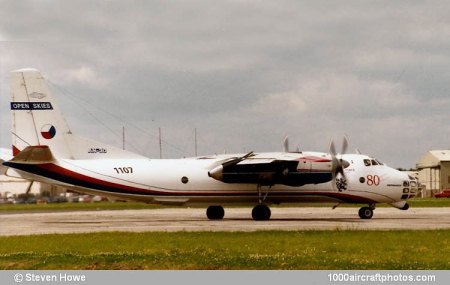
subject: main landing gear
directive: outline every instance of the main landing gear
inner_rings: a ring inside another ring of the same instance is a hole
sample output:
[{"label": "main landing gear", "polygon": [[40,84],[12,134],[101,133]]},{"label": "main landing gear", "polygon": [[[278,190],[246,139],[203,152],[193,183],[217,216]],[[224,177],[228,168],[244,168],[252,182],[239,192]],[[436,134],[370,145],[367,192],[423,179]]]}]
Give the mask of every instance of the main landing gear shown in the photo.
[{"label": "main landing gear", "polygon": [[371,219],[373,216],[373,210],[375,209],[374,205],[370,205],[369,207],[364,207],[360,208],[359,212],[359,217],[362,219]]},{"label": "main landing gear", "polygon": [[[267,205],[263,204],[258,204],[253,208],[252,213],[252,218],[256,221],[262,221],[269,220],[271,216],[271,211],[269,207]],[[219,220],[223,219],[224,215],[224,210],[222,206],[218,205],[212,205],[207,208],[206,214],[209,220]]]},{"label": "main landing gear", "polygon": [[252,211],[252,216],[253,220],[258,221],[265,221],[270,219],[271,215],[271,211],[269,207],[265,204],[263,204],[267,197],[271,188],[271,186],[269,186],[267,190],[263,193],[261,184],[257,185],[258,198],[258,202],[259,204],[254,207]]},{"label": "main landing gear", "polygon": [[262,221],[269,220],[271,216],[271,211],[269,207],[267,205],[263,204],[259,204],[255,206],[252,211],[252,216],[255,221]]},{"label": "main landing gear", "polygon": [[[267,193],[262,193],[261,189],[261,185],[257,185],[258,196],[258,200],[259,204],[254,207],[252,211],[252,216],[253,220],[258,221],[265,221],[270,219],[271,215],[271,210],[267,205],[263,203],[266,198],[271,187],[265,192]],[[224,215],[224,210],[222,206],[218,205],[212,205],[207,208],[206,214],[209,220],[219,220],[223,219]]]},{"label": "main landing gear", "polygon": [[219,220],[223,219],[224,215],[224,210],[222,206],[218,205],[212,205],[207,208],[206,214],[209,220]]}]

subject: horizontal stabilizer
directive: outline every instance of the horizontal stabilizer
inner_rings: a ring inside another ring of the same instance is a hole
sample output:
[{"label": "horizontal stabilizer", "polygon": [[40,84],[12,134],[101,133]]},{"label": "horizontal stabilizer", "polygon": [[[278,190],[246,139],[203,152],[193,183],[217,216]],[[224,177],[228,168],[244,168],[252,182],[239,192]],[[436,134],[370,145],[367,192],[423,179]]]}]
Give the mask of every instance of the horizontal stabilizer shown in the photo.
[{"label": "horizontal stabilizer", "polygon": [[50,147],[43,145],[39,145],[41,146],[31,146],[27,147],[22,151],[18,154],[11,160],[9,161],[16,163],[29,164],[46,163],[51,162],[55,160],[52,153],[49,148]]}]

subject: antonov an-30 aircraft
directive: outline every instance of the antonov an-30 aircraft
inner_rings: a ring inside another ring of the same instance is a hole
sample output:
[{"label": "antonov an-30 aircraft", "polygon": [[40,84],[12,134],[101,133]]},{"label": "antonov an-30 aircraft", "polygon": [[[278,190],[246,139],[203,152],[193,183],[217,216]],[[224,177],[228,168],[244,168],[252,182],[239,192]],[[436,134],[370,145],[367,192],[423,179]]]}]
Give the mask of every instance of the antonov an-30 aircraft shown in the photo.
[{"label": "antonov an-30 aircraft", "polygon": [[406,200],[415,196],[418,189],[417,181],[406,174],[389,167],[369,156],[360,154],[346,154],[347,141],[344,140],[342,154],[337,154],[332,141],[329,153],[300,151],[290,152],[286,147],[284,152],[215,155],[178,159],[151,159],[91,140],[75,136],[68,127],[47,87],[45,80],[38,70],[28,68],[11,72],[12,147],[14,158],[3,163],[8,168],[7,175],[58,185],[78,192],[152,203],[177,205],[198,204],[208,205],[206,214],[209,219],[222,219],[225,213],[222,205],[233,204],[253,205],[252,216],[254,220],[269,220],[271,215],[269,204],[322,202],[333,203],[335,207],[341,203],[368,204],[359,210],[359,216],[363,219],[371,219],[376,203],[386,203],[403,210],[409,209]]}]

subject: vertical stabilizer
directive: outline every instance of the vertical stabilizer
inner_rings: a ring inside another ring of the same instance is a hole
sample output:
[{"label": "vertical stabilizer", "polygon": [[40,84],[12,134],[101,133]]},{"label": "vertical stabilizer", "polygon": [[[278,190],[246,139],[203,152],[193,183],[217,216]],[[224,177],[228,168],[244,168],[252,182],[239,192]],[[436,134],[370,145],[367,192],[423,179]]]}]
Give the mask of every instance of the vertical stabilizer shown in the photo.
[{"label": "vertical stabilizer", "polygon": [[28,68],[18,70],[11,72],[11,101],[10,105],[12,113],[12,145],[14,156],[28,146],[45,145],[49,146],[58,157],[68,158],[72,157],[70,151],[66,142],[67,136],[71,134],[70,130],[57,107],[44,79],[39,71],[35,69]]},{"label": "vertical stabilizer", "polygon": [[44,78],[38,70],[30,68],[26,68],[11,72],[11,101],[10,105],[12,114],[12,146],[14,157],[28,146],[48,146],[55,158],[72,159],[123,158],[143,158],[142,156],[105,144],[96,141],[74,136],[68,126],[47,86]]}]

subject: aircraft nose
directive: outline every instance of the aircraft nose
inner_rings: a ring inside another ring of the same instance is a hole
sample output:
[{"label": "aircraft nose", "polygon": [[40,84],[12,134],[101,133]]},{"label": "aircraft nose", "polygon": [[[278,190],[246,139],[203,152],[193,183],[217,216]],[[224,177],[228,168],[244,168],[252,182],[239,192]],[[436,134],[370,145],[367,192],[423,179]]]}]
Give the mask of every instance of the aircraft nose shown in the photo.
[{"label": "aircraft nose", "polygon": [[397,170],[397,175],[395,175],[396,179],[395,180],[395,185],[397,186],[395,192],[396,198],[394,199],[397,201],[389,204],[397,208],[401,210],[408,210],[409,206],[407,202],[408,199],[416,197],[421,190],[421,185],[418,179],[404,172]]},{"label": "aircraft nose", "polygon": [[401,200],[405,200],[416,197],[420,191],[420,185],[421,185],[417,178],[413,177],[410,175],[406,175],[402,182],[402,187],[403,185]]}]

